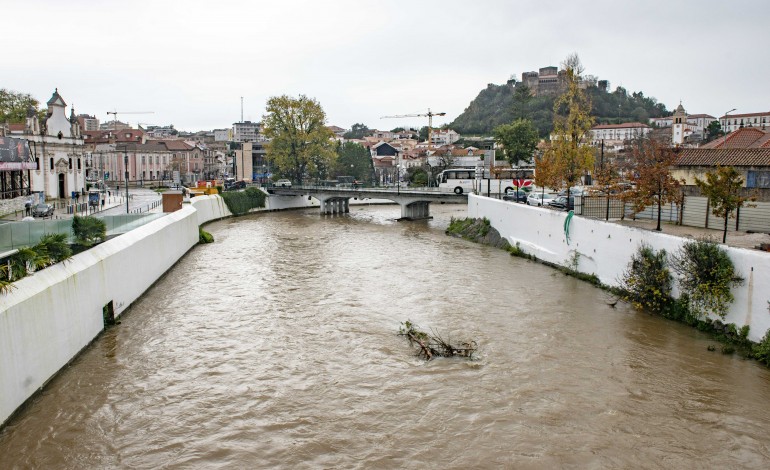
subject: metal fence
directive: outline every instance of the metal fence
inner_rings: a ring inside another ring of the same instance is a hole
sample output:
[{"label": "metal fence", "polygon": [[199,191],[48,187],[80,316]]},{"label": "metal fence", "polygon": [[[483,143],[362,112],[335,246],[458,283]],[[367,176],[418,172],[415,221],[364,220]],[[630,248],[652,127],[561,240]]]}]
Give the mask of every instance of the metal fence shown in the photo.
[{"label": "metal fence", "polygon": [[[677,223],[681,221],[681,225],[719,230],[724,230],[724,219],[713,215],[707,198],[700,196],[686,196],[682,205],[676,204],[666,204],[661,207],[661,220],[665,222]],[[629,218],[657,220],[657,205],[649,206],[639,213],[634,214],[632,205],[621,200],[604,196],[584,196],[575,198],[575,213],[587,217],[604,220]],[[748,202],[746,207],[739,208],[728,220],[728,231],[749,231],[770,233],[770,202]]]}]

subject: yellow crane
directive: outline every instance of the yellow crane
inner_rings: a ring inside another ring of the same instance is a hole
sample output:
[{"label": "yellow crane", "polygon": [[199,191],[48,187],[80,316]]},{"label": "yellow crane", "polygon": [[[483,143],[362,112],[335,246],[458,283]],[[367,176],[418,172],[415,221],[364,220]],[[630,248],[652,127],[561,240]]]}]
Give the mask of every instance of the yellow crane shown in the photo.
[{"label": "yellow crane", "polygon": [[444,112],[438,112],[434,113],[429,108],[427,113],[423,114],[410,114],[400,115],[386,116],[382,116],[381,119],[388,118],[394,118],[417,117],[428,117],[428,148],[430,151],[432,144],[432,120],[433,116],[444,116],[447,114]]}]

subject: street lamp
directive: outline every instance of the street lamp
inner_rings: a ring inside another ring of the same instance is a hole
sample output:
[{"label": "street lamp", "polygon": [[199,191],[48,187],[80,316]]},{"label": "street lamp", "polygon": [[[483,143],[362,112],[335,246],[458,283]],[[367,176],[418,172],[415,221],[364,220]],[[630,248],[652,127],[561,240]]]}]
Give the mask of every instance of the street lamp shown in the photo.
[{"label": "street lamp", "polygon": [[[729,122],[728,119],[728,114],[731,112],[736,111],[737,108],[733,108],[725,113],[724,115],[725,119],[725,127],[727,126]],[[727,133],[726,130],[723,130],[724,134],[723,135],[723,147],[725,146],[726,142],[726,137]]]},{"label": "street lamp", "polygon": [[127,146],[124,150],[124,159],[125,175],[126,197],[126,205],[127,215],[129,212],[129,188],[128,190],[129,174],[128,166],[129,158]]}]

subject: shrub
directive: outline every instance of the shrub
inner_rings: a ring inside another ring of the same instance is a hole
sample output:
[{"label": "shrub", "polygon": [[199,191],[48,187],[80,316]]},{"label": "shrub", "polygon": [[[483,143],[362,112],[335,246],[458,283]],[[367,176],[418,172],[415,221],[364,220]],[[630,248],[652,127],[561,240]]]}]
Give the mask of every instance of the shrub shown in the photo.
[{"label": "shrub", "polygon": [[735,271],[735,267],[726,252],[714,241],[702,239],[685,243],[676,254],[672,255],[672,268],[679,276],[679,284],[682,292],[688,295],[690,309],[695,316],[703,316],[713,313],[722,318],[726,315],[729,305],[734,299],[731,289],[732,285],[739,285],[744,281]]},{"label": "shrub", "polygon": [[72,229],[74,235],[77,243],[83,246],[90,247],[105,240],[106,236],[106,223],[102,220],[92,216],[85,216],[83,217],[75,215],[73,218]]},{"label": "shrub", "polygon": [[248,213],[251,209],[265,207],[265,193],[258,188],[250,187],[242,191],[238,191],[224,192],[220,194],[228,208],[233,215],[242,215]]},{"label": "shrub", "polygon": [[624,292],[623,298],[639,308],[645,308],[657,313],[662,312],[671,301],[672,277],[667,265],[666,250],[661,250],[657,253],[648,244],[642,244],[632,257],[627,268],[620,281]]},{"label": "shrub", "polygon": [[54,264],[66,260],[72,256],[72,251],[67,241],[67,236],[61,232],[56,234],[47,234],[42,237],[38,244],[32,248],[36,251],[44,251],[47,255],[49,259],[49,264]]},{"label": "shrub", "polygon": [[761,362],[767,366],[770,366],[770,330],[768,330],[762,340],[758,343],[754,345],[752,349],[752,353],[753,357]]},{"label": "shrub", "polygon": [[213,243],[214,241],[214,237],[209,233],[205,231],[201,228],[199,226],[199,243]]}]

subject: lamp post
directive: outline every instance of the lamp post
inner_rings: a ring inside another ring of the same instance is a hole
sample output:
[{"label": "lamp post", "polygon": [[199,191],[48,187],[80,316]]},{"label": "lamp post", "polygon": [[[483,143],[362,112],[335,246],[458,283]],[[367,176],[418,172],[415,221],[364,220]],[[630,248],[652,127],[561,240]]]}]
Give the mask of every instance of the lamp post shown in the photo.
[{"label": "lamp post", "polygon": [[[724,115],[725,119],[725,126],[726,128],[729,122],[728,119],[728,114],[731,112],[735,111],[737,108],[733,108],[725,113]],[[726,136],[727,134],[726,129],[722,131],[724,132],[723,136],[723,147],[725,146],[726,142]]]},{"label": "lamp post", "polygon": [[126,205],[127,215],[129,212],[129,188],[128,190],[129,174],[128,165],[129,159],[128,150],[129,149],[125,148],[124,153],[125,178],[126,194]]}]

